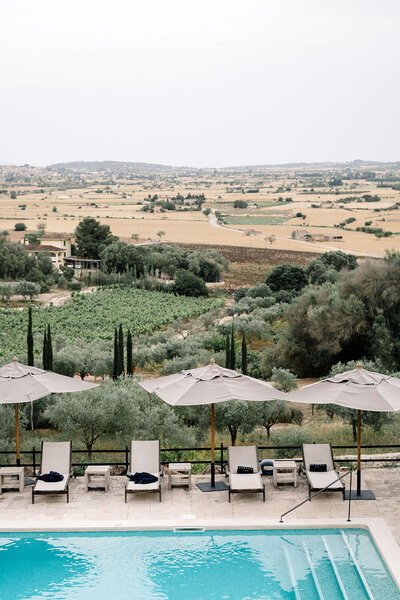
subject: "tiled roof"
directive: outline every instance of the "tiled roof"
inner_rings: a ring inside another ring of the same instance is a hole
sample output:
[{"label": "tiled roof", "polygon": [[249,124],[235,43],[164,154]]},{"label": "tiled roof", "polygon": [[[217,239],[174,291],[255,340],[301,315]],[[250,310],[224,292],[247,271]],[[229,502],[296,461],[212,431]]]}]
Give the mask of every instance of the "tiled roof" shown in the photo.
[{"label": "tiled roof", "polygon": [[67,233],[45,233],[42,237],[41,235],[41,239],[61,239],[59,240],[68,239],[72,239],[73,236],[71,234]]},{"label": "tiled roof", "polygon": [[57,251],[58,252],[63,252],[63,249],[61,248],[50,245],[43,245],[29,244],[24,246],[28,251],[32,251],[53,252]]}]

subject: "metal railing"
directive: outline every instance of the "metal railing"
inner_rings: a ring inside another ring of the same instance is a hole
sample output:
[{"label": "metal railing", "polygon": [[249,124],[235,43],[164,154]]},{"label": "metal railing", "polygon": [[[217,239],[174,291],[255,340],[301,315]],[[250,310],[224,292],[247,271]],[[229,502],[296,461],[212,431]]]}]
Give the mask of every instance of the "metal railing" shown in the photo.
[{"label": "metal railing", "polygon": [[352,493],[351,495],[352,489],[352,471],[348,471],[330,483],[322,489],[318,491],[301,502],[281,515],[279,522],[283,524],[283,517],[284,517],[306,503],[311,501],[315,497],[329,489],[331,486],[345,478],[346,476],[350,475],[350,486],[348,498],[348,516],[347,521],[350,522],[351,520],[351,499]]},{"label": "metal railing", "polygon": [[[90,452],[85,449],[72,449],[73,456],[86,455],[87,459],[78,462],[73,461],[72,466],[77,467],[96,464],[104,464],[104,460],[94,460],[101,455],[114,455],[116,459],[111,461],[107,458],[107,463],[111,466],[128,468],[129,462],[129,449],[127,445],[123,449],[94,449]],[[211,447],[183,447],[179,448],[161,448],[161,461],[163,465],[169,462],[189,462],[193,464],[206,465],[211,464],[211,457],[201,455],[200,453],[211,453]],[[30,467],[35,470],[40,465],[40,450],[33,447],[29,450],[21,450],[21,466]],[[296,452],[301,455],[302,446],[257,446],[260,453],[259,459],[264,458],[266,454],[285,451]],[[227,447],[222,444],[215,447],[216,455],[215,463],[223,473],[227,461],[226,457]],[[16,465],[16,451],[0,451],[0,466],[10,465]],[[381,445],[363,445],[361,450],[384,449],[400,450],[400,444],[385,444]],[[400,458],[364,458],[360,459],[364,463],[395,463],[400,462]],[[345,445],[331,446],[335,450],[356,450],[357,446]],[[341,464],[351,464],[355,463],[355,458],[334,458]],[[181,459],[180,454],[189,452],[195,456],[189,458],[186,456]],[[14,457],[14,461],[5,461],[3,457]],[[289,458],[299,463],[303,462],[301,458]],[[166,452],[174,455],[173,459],[165,457]],[[121,459],[117,460],[119,454]]]}]

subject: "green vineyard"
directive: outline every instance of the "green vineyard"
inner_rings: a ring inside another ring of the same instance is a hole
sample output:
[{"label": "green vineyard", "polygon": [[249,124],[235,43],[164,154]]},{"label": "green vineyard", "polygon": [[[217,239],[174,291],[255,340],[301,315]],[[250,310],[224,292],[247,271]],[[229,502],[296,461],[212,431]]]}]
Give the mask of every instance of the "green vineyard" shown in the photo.
[{"label": "green vineyard", "polygon": [[[130,328],[133,335],[150,333],[178,319],[192,318],[220,306],[222,301],[210,299],[185,297],[161,292],[140,290],[126,287],[100,290],[94,293],[75,295],[70,303],[57,307],[33,307],[33,333],[42,333],[46,324],[50,324],[54,335],[61,334],[70,341],[80,338],[89,343],[97,338],[112,341],[115,327],[121,323],[124,329]],[[0,358],[8,358],[13,354],[26,353],[27,310],[3,309],[0,312],[0,330],[1,334],[0,351]]]}]

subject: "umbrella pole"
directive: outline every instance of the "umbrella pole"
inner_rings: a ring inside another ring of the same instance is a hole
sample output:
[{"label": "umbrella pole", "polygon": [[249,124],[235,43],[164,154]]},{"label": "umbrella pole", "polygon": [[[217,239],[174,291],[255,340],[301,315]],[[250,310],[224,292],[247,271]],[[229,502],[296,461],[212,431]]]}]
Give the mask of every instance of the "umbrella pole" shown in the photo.
[{"label": "umbrella pole", "polygon": [[357,410],[357,496],[361,496],[361,410]]},{"label": "umbrella pole", "polygon": [[20,466],[20,455],[19,434],[19,416],[18,403],[15,403],[15,416],[16,436],[16,441],[17,461],[17,466]]},{"label": "umbrella pole", "polygon": [[374,494],[371,490],[362,490],[361,487],[361,410],[357,410],[357,483],[356,490],[346,491],[345,498],[349,500],[350,496],[352,500],[375,500],[376,498]]},{"label": "umbrella pole", "polygon": [[195,484],[201,491],[206,492],[227,491],[229,488],[224,482],[220,481],[216,482],[215,479],[215,404],[211,403],[211,482],[203,482]]},{"label": "umbrella pole", "polygon": [[215,488],[215,406],[213,402],[211,405],[211,487]]}]

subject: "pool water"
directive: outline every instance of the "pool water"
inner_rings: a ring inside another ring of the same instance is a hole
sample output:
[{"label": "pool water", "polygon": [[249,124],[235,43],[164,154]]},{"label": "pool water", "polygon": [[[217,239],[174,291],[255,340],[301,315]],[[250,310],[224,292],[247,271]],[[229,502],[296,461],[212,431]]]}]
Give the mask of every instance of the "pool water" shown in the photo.
[{"label": "pool water", "polygon": [[317,530],[219,531],[209,531],[202,533],[146,532],[0,533],[0,600],[40,599],[63,600],[219,600],[400,600],[400,594],[368,532],[361,529],[326,529]]}]

